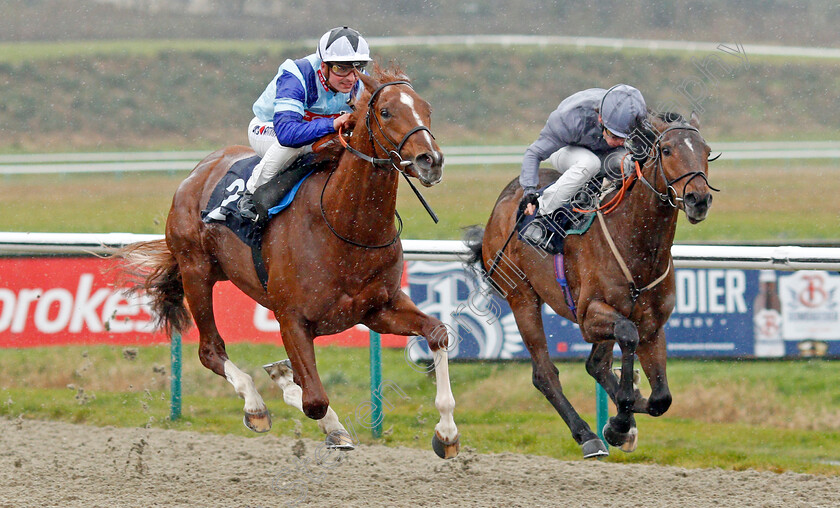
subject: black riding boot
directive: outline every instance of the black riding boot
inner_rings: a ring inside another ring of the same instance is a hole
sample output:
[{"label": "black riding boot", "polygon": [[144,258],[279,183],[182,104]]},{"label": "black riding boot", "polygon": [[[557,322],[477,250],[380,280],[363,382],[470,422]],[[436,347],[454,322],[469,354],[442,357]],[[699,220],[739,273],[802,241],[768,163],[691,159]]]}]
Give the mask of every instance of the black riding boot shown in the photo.
[{"label": "black riding boot", "polygon": [[243,218],[254,222],[258,221],[259,216],[257,212],[256,207],[253,201],[253,194],[246,190],[243,191],[237,204],[240,215]]}]

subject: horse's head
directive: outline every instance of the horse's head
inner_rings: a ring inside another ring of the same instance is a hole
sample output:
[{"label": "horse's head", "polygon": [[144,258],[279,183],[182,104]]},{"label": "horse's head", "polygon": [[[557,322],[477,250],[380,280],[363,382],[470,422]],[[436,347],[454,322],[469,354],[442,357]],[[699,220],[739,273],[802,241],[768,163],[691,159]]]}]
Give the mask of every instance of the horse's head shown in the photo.
[{"label": "horse's head", "polygon": [[[648,165],[655,171],[652,188],[662,200],[684,211],[690,223],[695,224],[705,219],[712,202],[711,190],[716,190],[708,184],[708,167],[710,148],[699,132],[699,118],[693,112],[688,123],[679,115],[669,114],[648,117],[653,128],[652,135],[647,136]],[[664,185],[664,193],[658,190]]]},{"label": "horse's head", "polygon": [[431,106],[413,90],[406,76],[397,70],[381,70],[377,65],[374,70],[376,77],[359,74],[366,90],[359,99],[356,115],[358,131],[362,118],[374,146],[375,156],[390,160],[392,164],[407,175],[417,178],[424,186],[429,187],[441,182],[444,157],[430,130]]}]

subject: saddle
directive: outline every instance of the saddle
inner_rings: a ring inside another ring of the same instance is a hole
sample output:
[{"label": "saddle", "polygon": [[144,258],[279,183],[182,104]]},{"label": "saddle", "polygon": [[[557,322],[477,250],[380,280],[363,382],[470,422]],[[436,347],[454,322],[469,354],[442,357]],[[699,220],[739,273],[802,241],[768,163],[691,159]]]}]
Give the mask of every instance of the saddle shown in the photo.
[{"label": "saddle", "polygon": [[[532,215],[525,215],[521,209],[517,213],[516,229],[520,239],[531,246],[541,249],[552,255],[562,254],[563,252],[565,238],[569,235],[582,235],[589,229],[595,217],[595,213],[575,211],[573,204],[565,204],[548,216]],[[591,195],[600,195],[602,183],[601,179],[595,178],[586,183],[585,190]],[[542,195],[547,186],[538,190],[538,195]]]}]

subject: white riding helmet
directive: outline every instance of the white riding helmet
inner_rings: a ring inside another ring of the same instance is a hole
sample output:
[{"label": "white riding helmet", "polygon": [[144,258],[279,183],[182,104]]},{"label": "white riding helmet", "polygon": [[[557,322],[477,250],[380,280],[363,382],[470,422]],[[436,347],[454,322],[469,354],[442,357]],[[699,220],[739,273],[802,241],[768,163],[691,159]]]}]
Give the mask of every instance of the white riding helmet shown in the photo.
[{"label": "white riding helmet", "polygon": [[322,62],[367,62],[371,60],[369,53],[370,53],[368,44],[358,31],[346,26],[334,28],[323,35],[319,41],[317,51]]},{"label": "white riding helmet", "polygon": [[609,89],[602,98],[600,109],[601,122],[611,133],[623,138],[627,138],[638,121],[643,121],[647,113],[646,103],[640,91],[634,87],[624,84],[618,84]]}]

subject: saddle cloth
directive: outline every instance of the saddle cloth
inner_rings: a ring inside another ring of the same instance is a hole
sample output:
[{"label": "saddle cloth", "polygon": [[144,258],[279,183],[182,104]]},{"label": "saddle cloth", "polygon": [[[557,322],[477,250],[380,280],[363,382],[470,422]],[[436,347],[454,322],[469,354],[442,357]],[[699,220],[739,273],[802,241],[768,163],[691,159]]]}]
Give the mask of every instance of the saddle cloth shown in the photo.
[{"label": "saddle cloth", "polygon": [[[257,223],[241,217],[238,207],[238,202],[247,181],[260,159],[257,155],[235,162],[215,187],[205,208],[201,213],[202,220],[206,223],[222,223],[230,229],[248,246],[259,249],[263,230],[267,221]],[[274,217],[291,204],[302,183],[313,172],[320,167],[321,163],[313,164],[314,154],[308,154],[301,157],[288,168],[277,175],[270,181],[258,189],[254,199],[264,203],[271,203],[266,206],[269,218]]]}]

